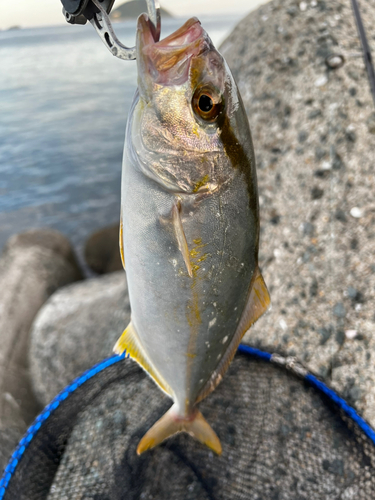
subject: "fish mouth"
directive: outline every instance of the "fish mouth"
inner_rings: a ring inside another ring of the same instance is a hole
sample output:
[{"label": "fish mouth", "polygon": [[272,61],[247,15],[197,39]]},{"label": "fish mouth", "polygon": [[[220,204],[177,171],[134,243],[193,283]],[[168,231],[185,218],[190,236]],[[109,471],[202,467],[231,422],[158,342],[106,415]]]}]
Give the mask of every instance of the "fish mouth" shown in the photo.
[{"label": "fish mouth", "polygon": [[162,85],[179,85],[184,83],[188,78],[191,58],[198,56],[203,52],[209,49],[212,44],[208,36],[202,27],[199,20],[195,17],[191,18],[181,27],[167,37],[160,41],[155,41],[155,29],[152,23],[146,14],[142,14],[138,19],[137,40],[137,51],[138,71],[140,78],[150,76],[153,82]]}]

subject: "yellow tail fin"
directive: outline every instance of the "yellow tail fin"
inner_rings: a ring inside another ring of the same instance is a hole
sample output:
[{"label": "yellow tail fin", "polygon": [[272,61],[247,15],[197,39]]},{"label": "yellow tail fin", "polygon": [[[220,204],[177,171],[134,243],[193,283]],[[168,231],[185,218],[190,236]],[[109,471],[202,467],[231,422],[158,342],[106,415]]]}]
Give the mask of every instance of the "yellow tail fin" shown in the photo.
[{"label": "yellow tail fin", "polygon": [[196,409],[194,414],[188,419],[182,419],[178,416],[174,404],[148,431],[141,440],[138,445],[137,450],[138,455],[149,449],[153,448],[169,437],[179,432],[186,432],[211,449],[216,453],[220,455],[222,451],[221,443],[216,434],[204,418],[200,411]]}]

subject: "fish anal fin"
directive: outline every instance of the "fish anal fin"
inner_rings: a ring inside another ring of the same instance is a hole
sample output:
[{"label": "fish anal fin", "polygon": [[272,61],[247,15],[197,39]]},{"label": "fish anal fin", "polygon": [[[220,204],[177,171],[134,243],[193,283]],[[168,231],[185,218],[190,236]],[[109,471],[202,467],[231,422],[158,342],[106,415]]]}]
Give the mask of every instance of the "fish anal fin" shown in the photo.
[{"label": "fish anal fin", "polygon": [[137,455],[156,446],[169,437],[180,432],[186,432],[203,444],[207,446],[220,456],[222,449],[220,441],[216,434],[198,409],[194,409],[194,414],[185,419],[179,418],[177,414],[176,406],[174,404],[147,432],[140,441],[137,448]]},{"label": "fish anal fin", "polygon": [[120,220],[119,239],[119,246],[121,259],[124,270],[126,270],[125,263],[124,251],[123,244],[123,223],[122,216],[121,214]]},{"label": "fish anal fin", "polygon": [[180,202],[178,202],[173,205],[172,212],[173,225],[179,249],[183,257],[189,275],[192,279],[193,275],[192,268],[188,246],[181,219],[180,216]]},{"label": "fish anal fin", "polygon": [[197,398],[196,402],[203,400],[207,395],[215,389],[222,379],[230,364],[233,359],[239,344],[246,331],[266,312],[270,304],[270,298],[268,290],[263,278],[258,267],[254,273],[250,288],[250,293],[235,333],[225,353],[217,367],[199,394]]},{"label": "fish anal fin", "polygon": [[125,352],[141,366],[153,379],[166,394],[172,397],[172,392],[168,385],[157,372],[150,362],[149,359],[142,346],[135,328],[131,321],[128,326],[120,337],[115,345],[113,350],[116,354],[120,355]]},{"label": "fish anal fin", "polygon": [[252,281],[252,285],[249,298],[242,315],[239,325],[241,339],[246,332],[267,310],[271,302],[268,290],[261,273],[260,272],[258,267],[254,274],[254,278]]}]

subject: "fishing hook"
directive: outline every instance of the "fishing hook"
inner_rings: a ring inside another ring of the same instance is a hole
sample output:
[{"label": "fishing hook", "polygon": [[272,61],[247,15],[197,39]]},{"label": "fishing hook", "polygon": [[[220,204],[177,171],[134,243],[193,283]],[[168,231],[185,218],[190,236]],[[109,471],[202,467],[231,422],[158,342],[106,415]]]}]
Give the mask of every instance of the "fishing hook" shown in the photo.
[{"label": "fishing hook", "polygon": [[[63,13],[67,21],[72,24],[85,24],[88,19],[100,37],[104,44],[113,55],[124,60],[136,60],[136,47],[127,47],[119,41],[115,33],[108,14],[113,5],[114,0],[86,0],[81,3],[81,8],[73,14],[68,12],[63,7]],[[148,15],[153,25],[154,29],[153,36],[156,42],[160,39],[161,25],[160,6],[158,0],[146,0],[147,4]]]},{"label": "fishing hook", "polygon": [[[129,48],[120,42],[115,33],[107,13],[98,0],[91,0],[94,5],[99,9],[99,12],[94,14],[90,22],[93,26],[108,49],[114,56],[124,60],[136,60],[136,46]],[[161,26],[160,11],[160,7],[157,0],[147,0],[148,14],[155,28],[154,38],[157,42],[160,37]]]}]

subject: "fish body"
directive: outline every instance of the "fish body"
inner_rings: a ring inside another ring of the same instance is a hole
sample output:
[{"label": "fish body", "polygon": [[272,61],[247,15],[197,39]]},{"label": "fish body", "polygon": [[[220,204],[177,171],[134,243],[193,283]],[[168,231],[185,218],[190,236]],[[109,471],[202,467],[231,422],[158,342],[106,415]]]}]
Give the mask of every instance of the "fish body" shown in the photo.
[{"label": "fish body", "polygon": [[170,435],[182,430],[190,433],[219,453],[222,449],[218,439],[195,405],[216,387],[230,363],[244,333],[268,307],[269,295],[258,268],[259,222],[258,198],[254,154],[247,117],[236,85],[229,69],[196,18],[190,20],[176,32],[157,44],[154,40],[152,26],[145,14],[138,19],[137,41],[138,89],[128,118],[123,165],[120,245],[127,276],[132,315],[131,322],[115,346],[116,353],[127,351],[174,401],[172,408],[145,435],[138,448],[139,453],[157,444]]}]

